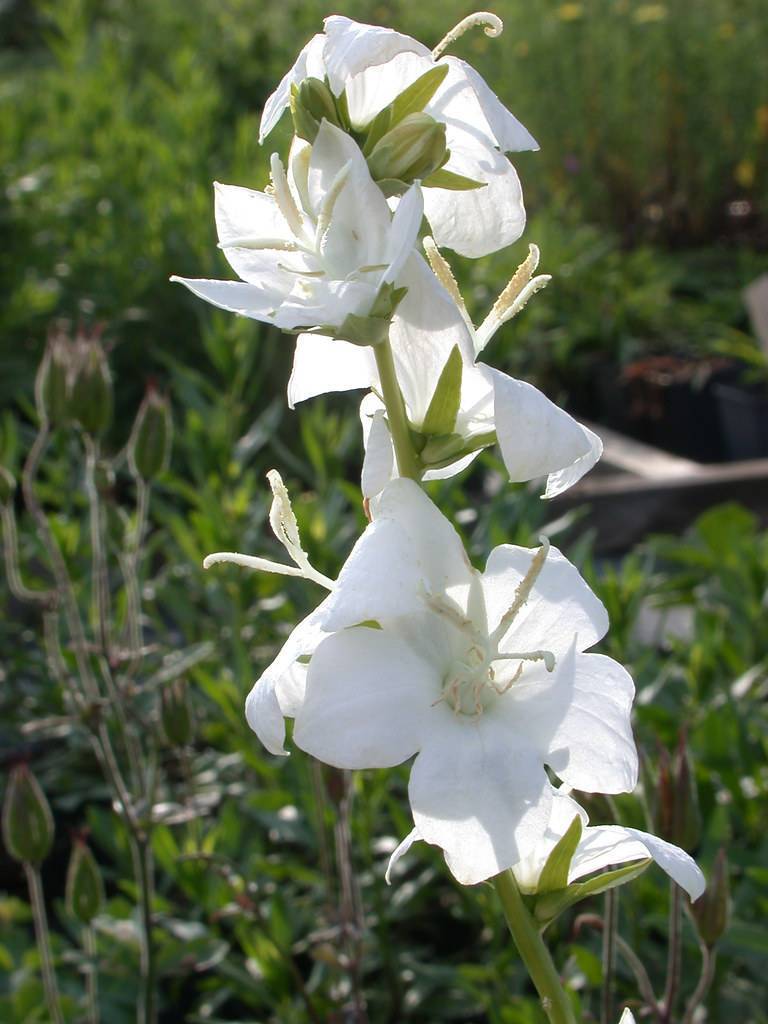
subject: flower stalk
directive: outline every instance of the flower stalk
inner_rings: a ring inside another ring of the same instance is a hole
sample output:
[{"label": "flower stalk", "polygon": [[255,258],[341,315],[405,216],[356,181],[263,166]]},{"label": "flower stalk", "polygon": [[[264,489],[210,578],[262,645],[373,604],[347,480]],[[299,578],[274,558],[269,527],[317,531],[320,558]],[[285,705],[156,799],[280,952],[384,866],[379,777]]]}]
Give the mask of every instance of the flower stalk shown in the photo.
[{"label": "flower stalk", "polygon": [[53,1024],[64,1024],[64,1019],[50,945],[49,930],[39,867],[28,862],[23,863],[28,885],[35,932],[40,960],[43,985],[47,1007]]},{"label": "flower stalk", "polygon": [[511,935],[538,993],[545,1011],[551,1024],[576,1024],[576,1019],[569,999],[538,928],[526,907],[512,872],[508,870],[494,877],[493,882],[504,912]]},{"label": "flower stalk", "polygon": [[407,418],[404,400],[398,383],[391,345],[388,340],[384,340],[373,348],[390,430],[393,442],[399,475],[418,481],[422,477],[418,459],[414,450]]}]

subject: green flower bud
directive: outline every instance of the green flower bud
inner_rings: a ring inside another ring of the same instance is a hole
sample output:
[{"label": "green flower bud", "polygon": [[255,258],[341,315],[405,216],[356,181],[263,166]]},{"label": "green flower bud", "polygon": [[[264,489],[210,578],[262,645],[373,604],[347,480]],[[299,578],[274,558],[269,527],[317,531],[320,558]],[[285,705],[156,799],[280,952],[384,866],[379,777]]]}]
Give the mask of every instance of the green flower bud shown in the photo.
[{"label": "green flower bud", "polygon": [[376,181],[393,179],[409,183],[417,179],[425,178],[444,164],[448,156],[444,125],[425,113],[415,113],[407,116],[379,140],[368,157],[368,163],[371,175]]},{"label": "green flower bud", "polygon": [[336,126],[341,127],[335,100],[333,95],[327,85],[319,79],[311,77],[303,80],[298,86],[294,84],[291,89],[290,107],[296,135],[313,144],[323,118]]},{"label": "green flower bud", "polygon": [[136,475],[147,481],[153,479],[167,468],[170,455],[172,435],[172,422],[169,403],[167,399],[150,386],[139,408],[128,445],[128,455],[131,468]]},{"label": "green flower bud", "polygon": [[700,838],[701,824],[697,788],[685,737],[682,733],[677,748],[671,757],[665,749],[661,753],[658,779],[656,825],[659,836],[689,852],[697,847]]},{"label": "green flower bud", "polygon": [[66,904],[69,914],[84,925],[89,925],[93,919],[100,911],[104,901],[104,887],[99,867],[90,849],[83,838],[76,838],[68,868],[66,882]]},{"label": "green flower bud", "polygon": [[42,359],[37,372],[35,384],[35,398],[39,417],[55,427],[63,425],[68,420],[71,380],[72,354],[72,346],[63,333],[57,333],[50,336]]},{"label": "green flower bud", "polygon": [[37,781],[25,763],[12,768],[6,791],[2,817],[3,837],[7,851],[15,860],[37,866],[47,857],[52,845],[54,834],[54,822],[48,802]]},{"label": "green flower bud", "polygon": [[692,915],[701,940],[711,949],[725,932],[728,924],[730,906],[729,889],[729,873],[725,850],[721,848],[715,860],[710,880],[705,892],[691,906]]},{"label": "green flower bud", "polygon": [[72,387],[70,408],[72,415],[87,433],[95,437],[103,434],[110,425],[113,409],[113,389],[111,375],[105,354],[100,344],[94,338],[78,338],[76,350],[76,366]]},{"label": "green flower bud", "polygon": [[177,679],[163,689],[161,700],[161,716],[163,729],[168,740],[172,745],[180,747],[188,744],[192,738],[193,730],[192,716],[189,706],[186,681],[182,679]]},{"label": "green flower bud", "polygon": [[0,465],[0,504],[7,504],[11,502],[16,489],[16,481],[12,473],[4,467]]}]

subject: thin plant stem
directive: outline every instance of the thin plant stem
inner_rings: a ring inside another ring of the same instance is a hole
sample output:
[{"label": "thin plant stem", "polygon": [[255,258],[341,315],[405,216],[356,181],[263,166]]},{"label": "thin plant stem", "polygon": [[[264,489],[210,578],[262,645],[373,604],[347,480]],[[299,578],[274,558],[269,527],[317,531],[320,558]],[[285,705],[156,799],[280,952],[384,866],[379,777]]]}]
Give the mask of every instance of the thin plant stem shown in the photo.
[{"label": "thin plant stem", "polygon": [[403,398],[397,379],[394,361],[389,339],[373,346],[389,427],[394,447],[399,474],[417,481],[421,478],[421,470],[412,442]]},{"label": "thin plant stem", "polygon": [[352,795],[351,772],[344,771],[341,780],[343,793],[337,807],[337,814],[334,830],[336,856],[340,885],[340,911],[341,925],[348,951],[348,963],[355,1024],[367,1024],[368,1018],[360,971],[361,952],[360,948],[363,931],[362,916],[352,861],[350,823]]},{"label": "thin plant stem", "polygon": [[55,600],[56,595],[55,591],[47,590],[35,590],[26,586],[21,575],[18,553],[18,539],[14,509],[10,502],[0,503],[0,521],[2,525],[4,557],[7,579],[11,592],[19,601],[49,604]]},{"label": "thin plant stem", "polygon": [[539,995],[544,1010],[551,1024],[577,1024],[570,1001],[537,926],[525,905],[512,872],[506,871],[492,878],[503,909],[511,935]]},{"label": "thin plant stem", "polygon": [[604,921],[602,951],[602,982],[601,1005],[601,1024],[614,1024],[614,1001],[613,996],[616,953],[618,929],[618,892],[614,889],[609,889],[604,895]]},{"label": "thin plant stem", "polygon": [[716,965],[716,950],[701,943],[702,963],[701,972],[696,986],[687,1004],[682,1024],[693,1024],[696,1009],[704,1002],[711,986],[714,977]]},{"label": "thin plant stem", "polygon": [[64,1024],[64,1020],[50,945],[48,924],[39,869],[28,862],[23,862],[28,885],[35,932],[40,961],[43,984],[48,1011],[54,1024]]},{"label": "thin plant stem", "polygon": [[316,820],[320,865],[325,883],[326,906],[332,907],[333,903],[334,880],[331,855],[326,826],[326,811],[328,803],[327,794],[322,774],[322,765],[316,758],[309,756],[310,772],[313,794],[313,804]]},{"label": "thin plant stem", "polygon": [[[617,933],[615,937],[616,948],[632,971],[635,976],[639,989],[647,1008],[651,1011],[654,1020],[660,1023],[662,1019],[661,1011],[648,974],[641,960],[629,944]],[[574,922],[574,934],[577,934],[582,926],[596,927],[601,930],[604,928],[604,922],[602,918],[593,914],[580,914]]]},{"label": "thin plant stem", "polygon": [[100,453],[99,442],[86,434],[84,439],[86,455],[86,491],[89,505],[90,539],[93,567],[92,575],[93,583],[92,587],[96,612],[97,629],[102,652],[109,659],[111,644],[109,622],[109,585],[103,537],[102,510],[96,476],[96,471]]},{"label": "thin plant stem", "polygon": [[136,874],[140,882],[140,910],[141,924],[140,959],[141,981],[139,1001],[137,1009],[137,1024],[156,1024],[156,961],[152,925],[153,873],[152,857],[148,837],[144,836],[135,841]]},{"label": "thin plant stem", "polygon": [[669,921],[669,931],[667,969],[665,990],[662,1003],[663,1009],[663,1020],[669,1024],[673,1021],[673,1013],[680,987],[682,950],[682,891],[676,883],[670,882],[671,890]]},{"label": "thin plant stem", "polygon": [[100,1016],[98,1002],[98,974],[96,933],[92,925],[87,925],[83,928],[82,935],[83,948],[88,960],[88,965],[85,979],[87,1020],[88,1024],[99,1024]]}]

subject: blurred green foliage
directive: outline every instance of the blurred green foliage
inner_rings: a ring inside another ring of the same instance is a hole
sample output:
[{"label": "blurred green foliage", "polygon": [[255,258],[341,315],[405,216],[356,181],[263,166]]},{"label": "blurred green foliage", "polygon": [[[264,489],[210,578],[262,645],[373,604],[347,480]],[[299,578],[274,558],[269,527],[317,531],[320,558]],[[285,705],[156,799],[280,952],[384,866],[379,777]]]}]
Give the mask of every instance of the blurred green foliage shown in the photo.
[{"label": "blurred green foliage", "polygon": [[[389,890],[382,877],[393,844],[409,830],[405,771],[357,773],[353,783],[350,847],[366,925],[359,945],[341,928],[334,828],[339,816],[338,777],[318,778],[301,751],[282,761],[265,755],[243,719],[243,697],[282,639],[318,599],[310,585],[219,567],[204,576],[198,567],[207,551],[233,549],[280,557],[267,529],[266,469],[277,464],[289,483],[306,548],[318,569],[334,576],[365,521],[359,503],[359,428],[350,398],[317,400],[295,414],[284,408],[291,339],[211,310],[166,281],[170,274],[224,276],[226,266],[215,245],[210,181],[264,187],[267,151],[256,144],[262,102],[328,10],[313,0],[254,5],[253,0],[57,0],[34,4],[11,0],[0,8],[0,151],[3,166],[0,331],[0,403],[17,403],[0,421],[0,462],[17,474],[32,437],[32,379],[49,323],[54,317],[106,321],[118,411],[107,447],[120,452],[147,375],[171,387],[175,424],[173,465],[156,486],[145,556],[145,628],[166,658],[211,640],[214,652],[187,672],[195,741],[181,752],[162,738],[158,705],[143,705],[140,722],[156,740],[166,810],[194,807],[194,817],[159,826],[154,833],[163,1021],[346,1021],[357,977],[373,1022],[539,1024],[542,1020],[489,892],[450,884],[437,851],[416,846]],[[475,63],[543,145],[516,160],[532,214],[528,233],[510,253],[457,269],[471,309],[480,317],[534,240],[553,283],[497,341],[492,361],[546,383],[553,398],[606,359],[625,362],[651,350],[706,351],[746,325],[738,289],[760,270],[762,256],[737,242],[765,243],[768,134],[768,29],[762,0],[616,0],[528,5],[495,4],[507,25],[501,40],[469,35],[455,50]],[[637,729],[652,780],[659,745],[674,746],[681,725],[688,733],[705,829],[698,854],[705,868],[725,844],[732,869],[734,918],[723,944],[709,1010],[712,1022],[766,1022],[766,746],[768,541],[748,512],[728,507],[706,514],[685,539],[655,538],[617,564],[596,564],[587,541],[570,551],[605,601],[613,624],[603,650],[628,664],[638,683]],[[102,1015],[111,1024],[134,1019],[137,923],[128,840],[83,736],[44,660],[38,613],[13,601],[2,585],[0,747],[28,754],[56,814],[56,845],[43,873],[68,1020],[81,1012],[83,955],[64,900],[69,828],[87,827],[106,886],[106,906],[96,920]],[[548,509],[526,489],[501,487],[493,455],[483,455],[470,475],[430,486],[441,507],[459,523],[478,565],[497,542],[532,543],[543,529],[556,539],[567,523],[547,523]],[[0,1019],[30,1023],[46,1020],[22,875],[3,862],[8,889],[0,902]],[[39,490],[85,605],[90,568],[78,438],[62,432],[52,449]],[[658,983],[663,976],[667,888],[652,868],[621,897],[622,928]],[[551,930],[556,958],[577,991],[585,1021],[597,1019],[600,939],[566,917]],[[436,41],[468,8],[451,0],[440,7],[353,1],[335,9]],[[33,580],[45,576],[32,522],[21,516],[20,551]],[[132,485],[123,463],[108,513],[119,524],[131,515]],[[652,794],[619,800],[621,820],[644,828]],[[686,979],[697,969],[694,931],[685,924]],[[620,960],[618,993],[632,999],[637,985]],[[609,820],[614,812],[595,799],[592,820]]]}]

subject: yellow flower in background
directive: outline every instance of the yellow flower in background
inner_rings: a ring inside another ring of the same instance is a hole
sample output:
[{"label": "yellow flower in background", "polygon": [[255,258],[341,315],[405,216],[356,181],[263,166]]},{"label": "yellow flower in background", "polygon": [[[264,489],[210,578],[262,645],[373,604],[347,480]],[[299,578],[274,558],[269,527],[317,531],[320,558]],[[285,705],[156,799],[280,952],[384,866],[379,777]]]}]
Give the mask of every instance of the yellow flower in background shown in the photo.
[{"label": "yellow flower in background", "polygon": [[731,39],[735,34],[736,29],[734,23],[730,21],[718,25],[717,34],[720,39]]},{"label": "yellow flower in background", "polygon": [[759,139],[764,140],[768,137],[768,104],[762,104],[757,109],[755,113],[756,128]]},{"label": "yellow flower in background", "polygon": [[557,10],[557,16],[564,21],[574,21],[580,19],[583,14],[583,6],[579,3],[571,2],[562,4]]},{"label": "yellow flower in background", "polygon": [[745,189],[749,189],[753,185],[755,178],[755,166],[754,161],[747,159],[743,159],[737,165],[734,172],[734,177],[739,186]]},{"label": "yellow flower in background", "polygon": [[639,24],[643,24],[662,21],[667,18],[667,7],[663,4],[644,4],[638,7],[634,15],[634,20]]}]

